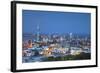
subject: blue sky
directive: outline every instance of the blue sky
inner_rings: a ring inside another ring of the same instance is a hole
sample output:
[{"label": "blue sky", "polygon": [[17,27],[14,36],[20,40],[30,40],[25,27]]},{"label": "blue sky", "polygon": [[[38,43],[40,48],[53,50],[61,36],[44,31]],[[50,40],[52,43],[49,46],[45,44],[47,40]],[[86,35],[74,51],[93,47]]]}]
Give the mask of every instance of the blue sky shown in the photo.
[{"label": "blue sky", "polygon": [[36,27],[38,24],[40,27],[40,33],[44,33],[48,34],[57,33],[63,34],[64,33],[77,33],[86,34],[90,34],[91,30],[91,17],[90,13],[83,13],[67,12],[59,12],[47,11],[43,11],[27,10],[23,10],[22,14],[23,24],[23,33],[33,33],[33,34],[37,32]]}]

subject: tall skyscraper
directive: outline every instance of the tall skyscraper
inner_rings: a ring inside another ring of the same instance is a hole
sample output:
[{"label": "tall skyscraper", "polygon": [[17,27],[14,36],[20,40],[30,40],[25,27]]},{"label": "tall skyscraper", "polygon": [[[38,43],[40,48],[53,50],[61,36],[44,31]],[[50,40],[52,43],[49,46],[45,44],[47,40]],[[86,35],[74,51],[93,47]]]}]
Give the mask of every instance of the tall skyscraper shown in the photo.
[{"label": "tall skyscraper", "polygon": [[69,47],[68,53],[70,54],[71,52],[71,43],[72,37],[72,33],[69,33],[70,42]]},{"label": "tall skyscraper", "polygon": [[70,33],[70,40],[72,37],[72,33]]}]

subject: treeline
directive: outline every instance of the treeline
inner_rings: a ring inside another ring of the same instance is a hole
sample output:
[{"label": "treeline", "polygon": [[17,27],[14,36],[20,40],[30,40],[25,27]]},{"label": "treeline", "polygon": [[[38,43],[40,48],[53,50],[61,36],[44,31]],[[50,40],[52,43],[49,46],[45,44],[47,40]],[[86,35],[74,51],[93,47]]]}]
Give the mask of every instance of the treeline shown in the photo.
[{"label": "treeline", "polygon": [[44,61],[59,61],[72,60],[82,60],[91,59],[91,54],[89,53],[81,53],[78,55],[69,55],[61,57],[49,57]]}]

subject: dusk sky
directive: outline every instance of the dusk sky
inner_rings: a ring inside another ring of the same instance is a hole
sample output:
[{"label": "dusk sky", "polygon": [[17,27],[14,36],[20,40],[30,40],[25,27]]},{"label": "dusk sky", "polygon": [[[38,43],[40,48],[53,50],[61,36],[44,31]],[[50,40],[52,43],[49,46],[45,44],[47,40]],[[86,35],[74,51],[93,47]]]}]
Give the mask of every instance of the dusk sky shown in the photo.
[{"label": "dusk sky", "polygon": [[61,34],[66,33],[77,33],[86,34],[90,34],[91,30],[91,14],[89,13],[83,13],[67,12],[59,12],[47,11],[43,11],[27,10],[23,10],[22,15],[23,24],[22,22],[23,26],[23,33],[33,33],[33,34],[37,32],[37,25],[41,26],[40,27],[40,33],[44,33],[48,34],[57,33]]}]

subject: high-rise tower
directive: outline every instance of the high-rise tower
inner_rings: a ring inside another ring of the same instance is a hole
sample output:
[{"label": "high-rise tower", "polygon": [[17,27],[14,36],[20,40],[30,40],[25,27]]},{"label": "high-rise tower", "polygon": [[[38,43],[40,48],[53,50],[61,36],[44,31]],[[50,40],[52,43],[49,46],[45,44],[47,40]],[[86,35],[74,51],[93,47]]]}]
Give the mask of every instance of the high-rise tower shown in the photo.
[{"label": "high-rise tower", "polygon": [[70,33],[70,39],[72,39],[72,33]]},{"label": "high-rise tower", "polygon": [[37,28],[37,41],[41,40],[39,39],[40,33],[40,25],[38,23]]}]

